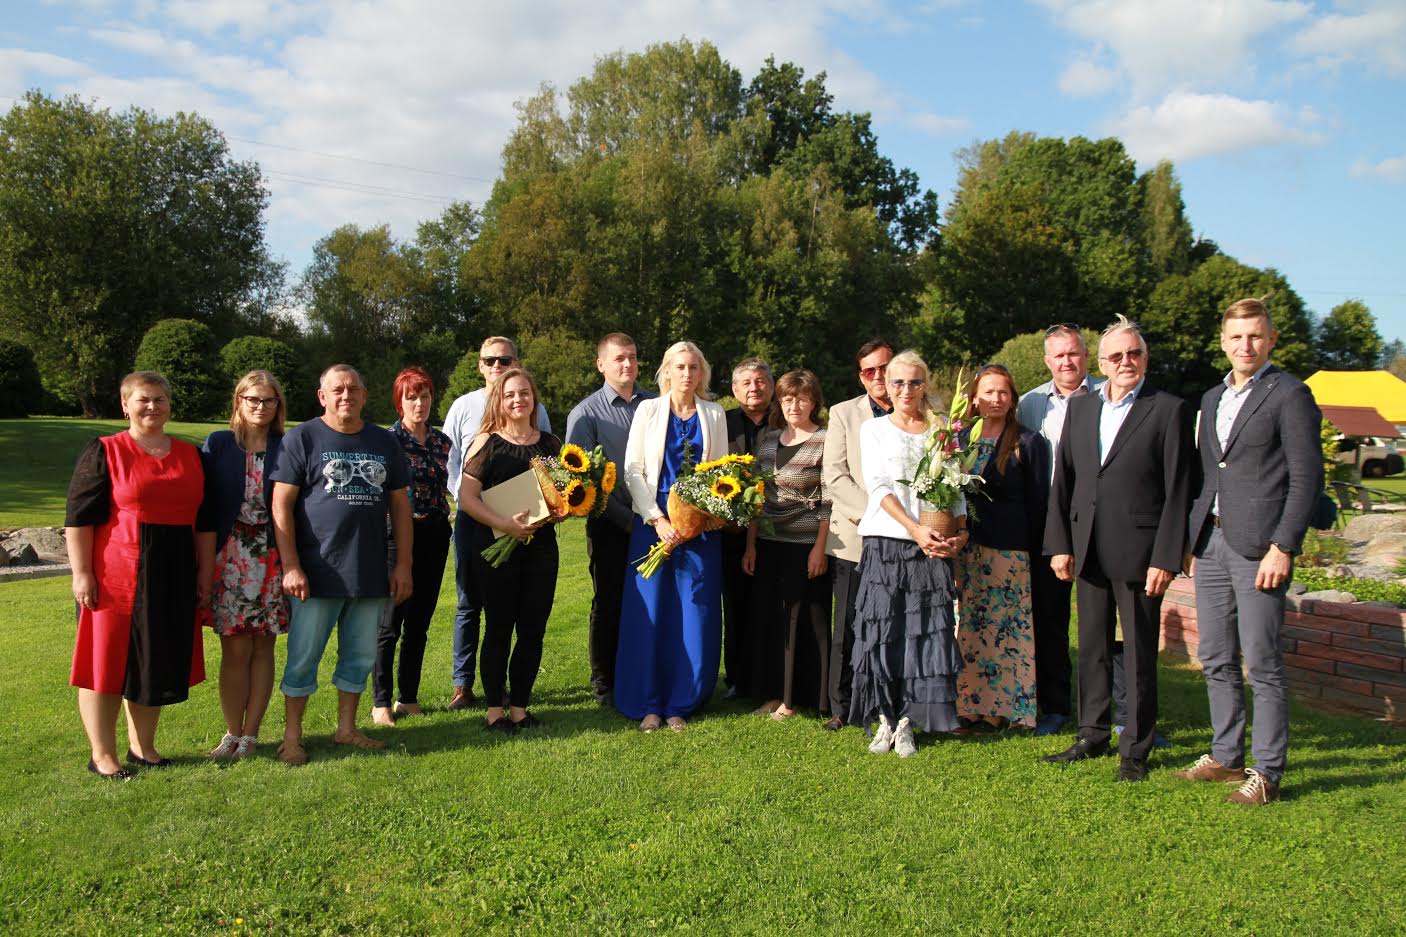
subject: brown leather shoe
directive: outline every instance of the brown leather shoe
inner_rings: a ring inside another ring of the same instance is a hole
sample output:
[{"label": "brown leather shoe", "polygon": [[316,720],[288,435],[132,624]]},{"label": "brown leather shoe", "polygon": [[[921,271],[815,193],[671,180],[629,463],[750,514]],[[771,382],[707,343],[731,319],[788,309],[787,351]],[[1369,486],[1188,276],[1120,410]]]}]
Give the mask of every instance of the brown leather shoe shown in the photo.
[{"label": "brown leather shoe", "polygon": [[1243,768],[1231,768],[1220,764],[1209,754],[1201,755],[1191,767],[1172,773],[1174,778],[1190,781],[1201,781],[1225,783],[1242,783],[1245,779],[1245,772]]},{"label": "brown leather shoe", "polygon": [[823,730],[833,732],[843,728],[846,724],[842,716],[838,715],[832,715],[829,720],[822,725]]},{"label": "brown leather shoe", "polygon": [[1262,806],[1279,799],[1279,785],[1271,781],[1265,776],[1249,768],[1245,773],[1245,779],[1238,789],[1227,797],[1227,802],[1250,806]]},{"label": "brown leather shoe", "polygon": [[476,701],[472,690],[465,687],[456,685],[453,688],[451,699],[447,707],[448,710],[455,711],[470,708]]}]

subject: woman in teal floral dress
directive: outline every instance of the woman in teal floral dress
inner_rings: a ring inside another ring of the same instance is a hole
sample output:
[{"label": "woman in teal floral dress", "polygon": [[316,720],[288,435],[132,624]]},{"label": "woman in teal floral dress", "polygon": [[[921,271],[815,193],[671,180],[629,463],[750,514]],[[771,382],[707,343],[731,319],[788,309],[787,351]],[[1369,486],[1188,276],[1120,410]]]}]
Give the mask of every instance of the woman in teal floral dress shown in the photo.
[{"label": "woman in teal floral dress", "polygon": [[983,478],[981,493],[969,501],[972,535],[970,543],[955,563],[960,595],[957,639],[963,661],[957,684],[956,712],[971,731],[992,731],[1010,726],[1033,727],[1036,719],[1035,671],[1030,580],[1031,552],[1039,556],[1048,491],[1050,453],[1044,437],[1019,425],[1014,414],[1018,393],[1009,371],[1001,365],[988,365],[979,370],[971,389],[971,407],[982,419],[978,470]]},{"label": "woman in teal floral dress", "polygon": [[221,640],[220,700],[227,731],[209,756],[218,759],[245,757],[253,752],[273,687],[275,638],[288,630],[289,608],[281,586],[282,570],[273,534],[270,512],[273,473],[283,433],[285,402],[279,381],[267,371],[253,371],[243,377],[234,389],[230,430],[212,432],[203,445],[208,499],[214,505],[217,531],[213,535],[216,554],[207,620]]}]

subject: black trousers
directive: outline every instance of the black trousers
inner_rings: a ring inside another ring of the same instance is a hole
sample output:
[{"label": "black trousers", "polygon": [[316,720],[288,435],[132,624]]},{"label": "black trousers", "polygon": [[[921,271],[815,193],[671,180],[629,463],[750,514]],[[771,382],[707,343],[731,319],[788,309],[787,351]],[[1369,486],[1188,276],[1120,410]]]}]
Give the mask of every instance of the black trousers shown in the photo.
[{"label": "black trousers", "polygon": [[1116,652],[1115,625],[1120,618],[1123,625],[1122,657],[1125,665],[1126,699],[1123,707],[1124,729],[1120,737],[1121,755],[1145,760],[1152,747],[1158,710],[1157,689],[1157,663],[1162,597],[1147,597],[1144,582],[1111,581],[1087,565],[1078,579],[1077,593],[1079,642],[1079,736],[1098,744],[1111,738],[1111,713],[1113,693],[1113,657]]},{"label": "black trousers", "polygon": [[589,570],[594,589],[589,619],[588,652],[593,690],[598,696],[609,693],[613,689],[616,658],[618,647],[622,595],[629,560],[628,551],[630,535],[605,517],[587,520],[586,535]]},{"label": "black trousers", "polygon": [[479,554],[492,540],[491,528],[481,527],[480,546],[476,545],[473,558],[473,569],[482,599],[484,618],[482,643],[479,652],[480,673],[485,700],[488,706],[499,706],[506,693],[510,706],[526,707],[541,664],[546,626],[553,604],[558,571],[558,548],[554,529],[540,530],[530,543],[519,546],[507,562],[495,569]]},{"label": "black trousers", "polygon": [[[446,519],[437,517],[413,521],[412,569],[413,591],[410,597],[395,607],[378,628],[376,657],[372,673],[374,706],[389,707],[394,697],[394,683],[400,686],[399,700],[403,703],[417,703],[427,633],[438,602],[448,551],[451,529]],[[401,644],[400,664],[393,683],[392,675],[397,642]]]},{"label": "black trousers", "polygon": [[724,681],[730,687],[736,687],[741,683],[745,683],[750,665],[748,661],[747,633],[750,620],[750,600],[753,578],[742,572],[741,564],[746,545],[746,534],[724,531],[721,539],[722,567],[723,655]]},{"label": "black trousers", "polygon": [[751,598],[752,619],[749,625],[748,672],[739,692],[759,700],[780,699],[787,706],[828,710],[831,592],[830,573],[813,579],[805,575],[811,544],[759,539]]},{"label": "black trousers", "polygon": [[846,717],[850,710],[853,669],[852,655],[854,639],[853,627],[855,612],[855,602],[860,581],[858,564],[831,556],[833,611],[833,625],[831,635],[828,697],[830,713]]},{"label": "black trousers", "polygon": [[1069,627],[1073,583],[1060,580],[1051,569],[1048,556],[1032,556],[1032,575],[1031,579],[1037,700],[1038,708],[1043,714],[1072,715],[1072,666],[1069,649]]}]

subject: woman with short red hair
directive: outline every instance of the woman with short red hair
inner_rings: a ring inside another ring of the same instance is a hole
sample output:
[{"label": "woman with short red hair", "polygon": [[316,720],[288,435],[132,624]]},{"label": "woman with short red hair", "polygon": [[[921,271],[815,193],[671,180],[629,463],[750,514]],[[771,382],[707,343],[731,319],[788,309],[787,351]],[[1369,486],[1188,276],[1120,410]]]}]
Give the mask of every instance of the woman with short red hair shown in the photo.
[{"label": "woman with short red hair", "polygon": [[[447,465],[451,446],[450,437],[429,425],[435,389],[430,375],[420,367],[409,367],[398,373],[393,386],[394,405],[400,417],[389,429],[403,448],[412,479],[409,488],[413,519],[412,558],[413,593],[383,617],[377,640],[377,654],[373,669],[373,722],[391,726],[397,716],[422,714],[417,698],[428,629],[439,598],[450,538]],[[401,643],[400,663],[394,678],[392,674],[397,641]],[[399,698],[394,700],[394,683],[399,682]]]}]

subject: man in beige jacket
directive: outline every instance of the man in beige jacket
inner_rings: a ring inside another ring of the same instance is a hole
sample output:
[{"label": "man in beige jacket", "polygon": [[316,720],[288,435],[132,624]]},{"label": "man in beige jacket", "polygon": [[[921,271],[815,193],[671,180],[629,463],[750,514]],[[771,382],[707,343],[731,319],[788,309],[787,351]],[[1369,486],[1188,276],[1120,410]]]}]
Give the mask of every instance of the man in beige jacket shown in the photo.
[{"label": "man in beige jacket", "polygon": [[867,507],[868,495],[864,482],[860,450],[860,425],[867,420],[885,416],[892,410],[886,383],[886,367],[895,354],[891,344],[878,337],[861,346],[857,353],[858,377],[866,393],[830,407],[823,459],[823,481],[826,497],[832,504],[826,551],[833,561],[833,623],[828,693],[831,717],[824,727],[829,732],[844,727],[851,696],[854,604],[859,583],[858,565],[863,544],[856,528]]}]

